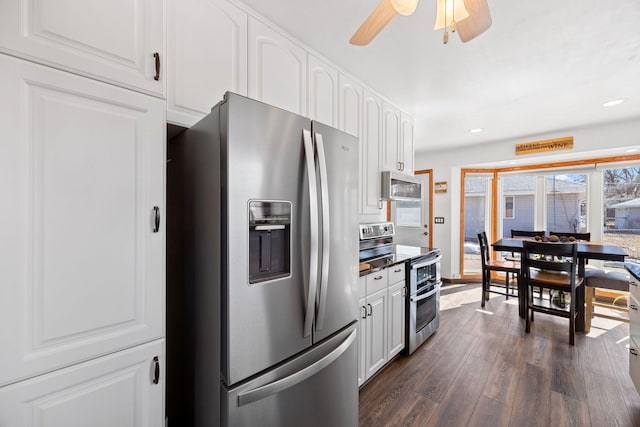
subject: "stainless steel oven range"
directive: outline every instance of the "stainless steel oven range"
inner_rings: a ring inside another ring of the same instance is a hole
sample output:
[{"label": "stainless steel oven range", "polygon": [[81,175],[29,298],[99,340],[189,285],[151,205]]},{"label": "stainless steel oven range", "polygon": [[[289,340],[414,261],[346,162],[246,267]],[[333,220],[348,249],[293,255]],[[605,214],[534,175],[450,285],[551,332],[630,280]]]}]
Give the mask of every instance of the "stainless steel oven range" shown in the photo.
[{"label": "stainless steel oven range", "polygon": [[407,270],[409,287],[407,306],[406,343],[406,353],[411,354],[436,331],[439,325],[440,313],[440,294],[441,280],[440,263],[442,256],[439,249],[434,249],[423,255],[411,259],[410,266]]}]

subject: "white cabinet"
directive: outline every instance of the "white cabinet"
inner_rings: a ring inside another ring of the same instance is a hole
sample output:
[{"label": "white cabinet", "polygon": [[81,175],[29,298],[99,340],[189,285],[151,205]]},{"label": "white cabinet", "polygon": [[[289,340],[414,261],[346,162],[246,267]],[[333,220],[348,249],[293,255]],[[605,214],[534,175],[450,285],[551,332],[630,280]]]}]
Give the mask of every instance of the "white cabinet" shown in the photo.
[{"label": "white cabinet", "polygon": [[[32,1],[24,0],[5,0],[0,3],[0,47],[1,51],[105,81],[164,97],[164,2],[156,0],[111,0],[107,1],[49,0]],[[159,71],[156,74],[156,58],[153,54],[157,54]]]},{"label": "white cabinet", "polygon": [[0,54],[0,121],[3,131],[3,141],[0,145],[0,193],[4,199],[0,214],[0,270],[3,276],[0,303],[0,343],[0,386],[163,337],[164,333],[165,243],[164,220],[165,140],[164,101],[159,99]]},{"label": "white cabinet", "polygon": [[383,130],[382,153],[382,170],[389,171],[402,171],[400,156],[400,144],[401,114],[399,109],[385,101],[383,104]]},{"label": "white cabinet", "polygon": [[358,329],[360,336],[359,346],[358,379],[359,386],[365,382],[403,349],[405,344],[405,264],[397,264],[394,266],[360,277],[360,318],[358,324]]},{"label": "white cabinet", "polygon": [[387,361],[387,336],[386,332],[387,328],[387,290],[385,289],[366,296],[366,302],[367,315],[366,326],[366,341],[365,356],[366,376],[368,378],[378,371]]},{"label": "white cabinet", "polygon": [[249,35],[248,68],[249,72],[248,89],[249,97],[301,115],[306,115],[307,74],[306,55],[305,50],[267,25],[256,19],[249,17]]},{"label": "white cabinet", "polygon": [[389,360],[405,348],[405,314],[406,298],[405,283],[404,279],[401,281],[388,287],[388,336],[387,357]]},{"label": "white cabinet", "polygon": [[383,103],[381,98],[366,88],[363,91],[363,134],[360,140],[361,166],[361,179],[360,183],[361,187],[361,214],[379,214],[382,209],[383,205],[380,200],[381,196],[381,151],[382,147],[381,142]]},{"label": "white cabinet", "polygon": [[99,358],[67,368],[0,388],[0,426],[29,427],[35,426],[50,427],[100,426],[107,427],[156,427],[164,425],[164,410],[163,405],[165,369],[164,339]]},{"label": "white cabinet", "polygon": [[235,6],[223,0],[167,0],[167,55],[168,59],[167,110],[167,122],[189,127],[208,114],[213,106],[222,99],[225,92],[230,91],[247,96],[247,14]]},{"label": "white cabinet", "polygon": [[396,107],[386,102],[383,105],[383,129],[382,170],[400,172],[406,174],[413,175],[414,171],[414,143],[413,139],[414,131],[414,122],[412,117],[401,111]]},{"label": "white cabinet", "polygon": [[339,86],[338,75],[338,71],[333,67],[312,55],[308,54],[308,92],[307,97],[308,103],[307,114],[310,119],[338,128],[338,90]]},{"label": "white cabinet", "polygon": [[400,154],[400,160],[403,173],[413,175],[415,170],[414,163],[415,152],[414,147],[414,130],[415,126],[413,118],[402,111],[401,116],[401,126],[400,141],[401,143],[399,152]]},{"label": "white cabinet", "polygon": [[[340,73],[339,78],[339,116],[338,127],[343,131],[357,137],[361,137],[362,121],[363,95],[363,90],[362,85],[344,74]],[[362,157],[362,150],[360,154]]]}]

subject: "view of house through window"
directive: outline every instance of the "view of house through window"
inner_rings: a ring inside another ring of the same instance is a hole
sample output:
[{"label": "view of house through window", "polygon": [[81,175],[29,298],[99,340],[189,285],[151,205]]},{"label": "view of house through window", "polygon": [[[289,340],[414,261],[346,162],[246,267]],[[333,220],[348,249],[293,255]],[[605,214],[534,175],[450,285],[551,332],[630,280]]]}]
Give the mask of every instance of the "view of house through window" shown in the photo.
[{"label": "view of house through window", "polygon": [[629,258],[640,259],[640,167],[626,167],[628,168],[607,169],[603,170],[603,200],[604,204],[603,225],[603,242],[615,244],[627,252]]},{"label": "view of house through window", "polygon": [[477,234],[485,230],[488,236],[491,235],[489,225],[490,216],[488,211],[491,198],[491,186],[492,174],[465,174],[464,183],[464,247],[463,274],[479,274],[481,271],[481,264],[479,244]]},{"label": "view of house through window", "polygon": [[545,229],[549,235],[555,232],[587,232],[587,226],[586,216],[587,176],[584,174],[564,174],[562,175],[545,175],[545,181],[546,225]]},{"label": "view of house through window", "polygon": [[500,178],[502,185],[502,191],[505,201],[504,210],[502,220],[502,237],[505,238],[511,237],[511,230],[521,230],[532,231],[536,229],[534,222],[535,218],[535,176],[529,175],[505,175]]}]

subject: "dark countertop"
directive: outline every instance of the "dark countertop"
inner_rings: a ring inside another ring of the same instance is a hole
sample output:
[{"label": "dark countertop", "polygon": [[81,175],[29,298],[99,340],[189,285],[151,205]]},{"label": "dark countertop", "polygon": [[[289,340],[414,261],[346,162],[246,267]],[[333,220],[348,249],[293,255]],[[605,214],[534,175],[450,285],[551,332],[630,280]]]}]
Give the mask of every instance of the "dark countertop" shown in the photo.
[{"label": "dark countertop", "polygon": [[640,264],[632,262],[625,262],[625,267],[629,272],[635,279],[635,280],[640,281]]},{"label": "dark countertop", "polygon": [[[432,250],[432,248],[401,245],[394,244],[392,247],[392,252],[388,259],[383,262],[378,263],[375,261],[371,263],[361,264],[360,267],[360,277],[388,267],[409,261],[414,258],[429,254]],[[363,267],[366,265],[370,266],[367,268]]]}]

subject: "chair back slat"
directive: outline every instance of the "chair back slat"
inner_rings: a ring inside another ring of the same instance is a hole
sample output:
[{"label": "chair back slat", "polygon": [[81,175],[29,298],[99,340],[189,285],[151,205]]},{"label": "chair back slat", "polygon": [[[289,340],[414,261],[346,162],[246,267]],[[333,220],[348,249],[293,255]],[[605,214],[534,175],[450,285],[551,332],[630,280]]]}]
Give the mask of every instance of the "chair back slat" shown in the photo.
[{"label": "chair back slat", "polygon": [[489,248],[487,236],[485,231],[478,233],[478,239],[480,247],[481,255],[482,266],[483,268],[488,264],[489,260]]},{"label": "chair back slat", "polygon": [[[560,243],[532,242],[526,241],[523,246],[523,254],[522,261],[525,274],[529,274],[531,268],[542,270],[567,273],[574,279],[577,274],[577,267],[578,263],[577,252],[577,245],[573,243]],[[572,280],[572,286],[575,286],[575,280]]]}]

